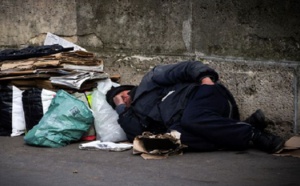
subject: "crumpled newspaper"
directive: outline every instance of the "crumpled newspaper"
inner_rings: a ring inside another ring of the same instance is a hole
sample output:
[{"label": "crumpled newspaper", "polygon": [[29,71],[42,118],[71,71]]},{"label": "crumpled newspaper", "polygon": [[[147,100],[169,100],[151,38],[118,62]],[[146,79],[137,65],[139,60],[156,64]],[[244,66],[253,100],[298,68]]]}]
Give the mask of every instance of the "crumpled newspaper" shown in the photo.
[{"label": "crumpled newspaper", "polygon": [[123,151],[131,149],[133,146],[132,144],[124,143],[105,142],[103,142],[99,141],[101,140],[97,140],[92,142],[84,143],[79,145],[79,149],[84,150],[100,150],[117,151]]},{"label": "crumpled newspaper", "polygon": [[94,72],[80,71],[82,72],[79,71],[72,74],[62,76],[54,77],[50,77],[50,80],[52,84],[57,85],[61,85],[66,86],[70,88],[74,88],[75,89],[80,90],[83,84],[88,81],[95,80],[103,80],[108,78],[108,74],[106,73]]}]

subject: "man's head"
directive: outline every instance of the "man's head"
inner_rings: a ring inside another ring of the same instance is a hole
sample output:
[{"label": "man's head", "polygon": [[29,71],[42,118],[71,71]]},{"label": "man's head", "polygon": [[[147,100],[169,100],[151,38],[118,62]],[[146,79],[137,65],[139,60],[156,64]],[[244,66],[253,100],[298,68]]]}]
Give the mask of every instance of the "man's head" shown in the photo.
[{"label": "man's head", "polygon": [[113,87],[107,92],[106,97],[108,103],[114,108],[116,107],[116,105],[114,99],[116,97],[118,97],[122,98],[125,104],[127,103],[128,105],[128,98],[129,100],[131,95],[132,97],[131,90],[135,88],[135,86],[131,85],[122,85],[118,87]]}]

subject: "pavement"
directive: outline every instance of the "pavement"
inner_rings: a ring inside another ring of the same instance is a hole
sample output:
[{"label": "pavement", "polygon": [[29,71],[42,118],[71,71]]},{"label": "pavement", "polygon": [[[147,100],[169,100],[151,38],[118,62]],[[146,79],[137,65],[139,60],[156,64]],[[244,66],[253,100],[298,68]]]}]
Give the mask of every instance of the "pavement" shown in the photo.
[{"label": "pavement", "polygon": [[78,147],[80,143],[73,143],[65,147],[59,148],[51,148],[35,147],[24,144],[23,137],[0,137],[0,186],[62,186],[97,186],[101,185],[118,186],[136,186],[134,185],[153,186],[159,185],[166,186],[175,186],[179,185],[188,186],[198,185],[245,186],[259,185],[268,186],[285,185],[287,186],[300,185],[300,158],[290,157],[280,157],[252,149],[244,151],[226,151],[187,153],[180,155],[171,156],[166,159],[158,160],[144,160],[141,156],[132,154],[132,150],[120,152],[115,152],[100,150],[80,150]]}]

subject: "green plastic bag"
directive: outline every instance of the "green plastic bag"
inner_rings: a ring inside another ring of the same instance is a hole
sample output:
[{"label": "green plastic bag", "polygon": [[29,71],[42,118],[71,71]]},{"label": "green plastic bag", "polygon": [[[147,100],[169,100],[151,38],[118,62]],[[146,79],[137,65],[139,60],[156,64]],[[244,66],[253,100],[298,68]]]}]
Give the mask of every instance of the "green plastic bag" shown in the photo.
[{"label": "green plastic bag", "polygon": [[86,131],[87,132],[94,121],[94,118],[92,112],[84,102],[76,98],[63,90],[59,90],[56,95],[53,99],[46,113],[41,119],[38,124],[33,127],[24,137],[25,143],[30,145],[52,147],[62,147],[67,145],[73,141],[78,141]]}]

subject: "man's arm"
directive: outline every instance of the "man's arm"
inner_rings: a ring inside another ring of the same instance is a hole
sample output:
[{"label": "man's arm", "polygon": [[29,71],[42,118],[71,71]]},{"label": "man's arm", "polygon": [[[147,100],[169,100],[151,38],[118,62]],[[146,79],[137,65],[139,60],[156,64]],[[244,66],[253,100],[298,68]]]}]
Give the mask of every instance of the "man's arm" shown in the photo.
[{"label": "man's arm", "polygon": [[125,111],[126,107],[125,103],[120,94],[116,95],[113,99],[113,100],[116,106],[115,110],[116,110],[119,115]]},{"label": "man's arm", "polygon": [[141,135],[144,131],[145,130],[140,123],[139,119],[136,116],[131,108],[130,107],[127,111],[120,115],[119,114],[119,119],[118,121],[120,125],[126,134],[127,137],[130,142],[133,142],[134,138],[139,135]]},{"label": "man's arm", "polygon": [[144,129],[141,125],[138,118],[134,113],[131,107],[126,107],[126,103],[125,102],[124,97],[122,97],[123,93],[121,92],[114,97],[113,100],[116,106],[116,108],[115,108],[119,116],[118,122],[126,134],[128,140],[132,142],[137,135],[141,135],[144,130]]},{"label": "man's arm", "polygon": [[217,72],[213,69],[204,64],[199,61],[188,61],[186,62],[182,62],[174,64],[156,66],[152,71],[151,75],[152,75],[151,79],[156,83],[163,86],[176,84],[179,83],[202,83],[202,81],[205,77],[209,77],[213,82],[217,81],[219,77]]}]

